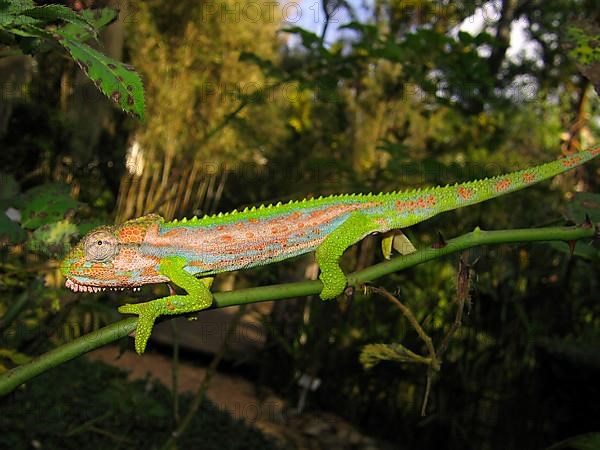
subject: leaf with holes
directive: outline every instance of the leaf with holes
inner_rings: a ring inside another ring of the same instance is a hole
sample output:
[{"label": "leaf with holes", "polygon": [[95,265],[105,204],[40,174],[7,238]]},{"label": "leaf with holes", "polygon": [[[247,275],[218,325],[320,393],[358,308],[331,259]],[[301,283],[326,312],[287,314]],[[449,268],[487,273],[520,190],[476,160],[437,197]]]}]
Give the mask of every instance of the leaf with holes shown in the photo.
[{"label": "leaf with holes", "polygon": [[22,201],[22,227],[29,229],[34,229],[46,224],[62,220],[65,218],[68,213],[77,207],[77,201],[71,198],[69,192],[69,187],[62,184],[45,184],[31,189],[24,194]]},{"label": "leaf with holes", "polygon": [[95,50],[89,46],[81,42],[62,29],[56,29],[54,34],[59,43],[67,50],[85,73],[104,94],[120,106],[123,110],[136,116],[142,121],[144,117],[144,100],[143,85],[140,77],[132,66],[113,59]]}]

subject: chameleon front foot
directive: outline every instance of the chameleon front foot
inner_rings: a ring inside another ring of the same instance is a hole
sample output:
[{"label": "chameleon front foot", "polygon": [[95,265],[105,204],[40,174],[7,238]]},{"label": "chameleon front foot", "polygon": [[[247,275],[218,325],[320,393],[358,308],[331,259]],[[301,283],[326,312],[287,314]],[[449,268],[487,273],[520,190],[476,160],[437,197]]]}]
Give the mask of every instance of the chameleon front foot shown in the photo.
[{"label": "chameleon front foot", "polygon": [[171,295],[148,302],[122,305],[118,310],[122,313],[136,314],[139,316],[135,336],[135,348],[137,353],[141,355],[144,351],[156,319],[162,315],[170,315],[191,313],[205,309],[211,306],[213,299],[212,294],[209,289],[210,280],[199,280],[184,270],[186,262],[182,257],[170,257],[162,260],[159,266],[159,272],[169,278],[170,281],[184,289],[188,295]]},{"label": "chameleon front foot", "polygon": [[144,302],[146,303],[130,304],[126,304],[118,308],[118,312],[125,314],[136,314],[139,316],[135,332],[135,350],[140,355],[144,353],[146,346],[151,334],[156,318],[160,316],[160,312],[153,307],[153,302]]}]

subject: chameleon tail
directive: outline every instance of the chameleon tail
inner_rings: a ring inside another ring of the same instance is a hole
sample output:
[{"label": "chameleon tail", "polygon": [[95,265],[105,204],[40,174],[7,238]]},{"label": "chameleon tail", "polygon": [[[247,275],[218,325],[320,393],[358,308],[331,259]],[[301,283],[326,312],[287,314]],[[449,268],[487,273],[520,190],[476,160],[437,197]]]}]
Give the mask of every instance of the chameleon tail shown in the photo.
[{"label": "chameleon tail", "polygon": [[600,147],[580,152],[554,161],[529,168],[481,180],[471,181],[439,189],[438,194],[443,198],[441,210],[449,210],[477,203],[502,195],[522,189],[572,169],[600,155]]}]

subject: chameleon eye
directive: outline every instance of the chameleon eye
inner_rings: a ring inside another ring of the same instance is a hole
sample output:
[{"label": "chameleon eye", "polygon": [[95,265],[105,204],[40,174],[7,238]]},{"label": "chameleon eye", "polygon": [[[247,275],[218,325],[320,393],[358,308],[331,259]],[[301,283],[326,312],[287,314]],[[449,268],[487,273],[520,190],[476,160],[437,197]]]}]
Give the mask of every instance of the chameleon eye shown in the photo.
[{"label": "chameleon eye", "polygon": [[88,260],[101,262],[110,259],[116,253],[117,245],[116,238],[110,232],[103,230],[95,232],[87,237],[85,243],[85,255]]}]

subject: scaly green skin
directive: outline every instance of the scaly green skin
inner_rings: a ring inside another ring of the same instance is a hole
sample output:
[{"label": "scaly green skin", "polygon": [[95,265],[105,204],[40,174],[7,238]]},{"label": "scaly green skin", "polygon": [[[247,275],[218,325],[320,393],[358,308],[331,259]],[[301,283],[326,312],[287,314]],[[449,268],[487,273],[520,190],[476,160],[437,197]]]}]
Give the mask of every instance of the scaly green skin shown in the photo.
[{"label": "scaly green skin", "polygon": [[[320,297],[325,300],[339,296],[346,288],[346,278],[337,261],[346,249],[369,234],[401,229],[425,220],[439,213],[480,202],[521,189],[580,165],[600,154],[600,147],[569,156],[556,161],[504,175],[450,186],[396,193],[376,194],[348,194],[260,207],[188,220],[166,222],[158,215],[149,215],[115,226],[99,228],[86,235],[60,265],[68,287],[76,291],[96,292],[108,288],[137,288],[145,284],[171,281],[185,290],[188,295],[172,295],[149,302],[122,306],[118,311],[139,315],[135,342],[136,352],[143,353],[155,320],[158,316],[195,312],[209,307],[213,304],[208,282],[197,277],[273,263],[315,250],[323,287]],[[391,243],[388,238],[384,246],[388,254]]]}]

